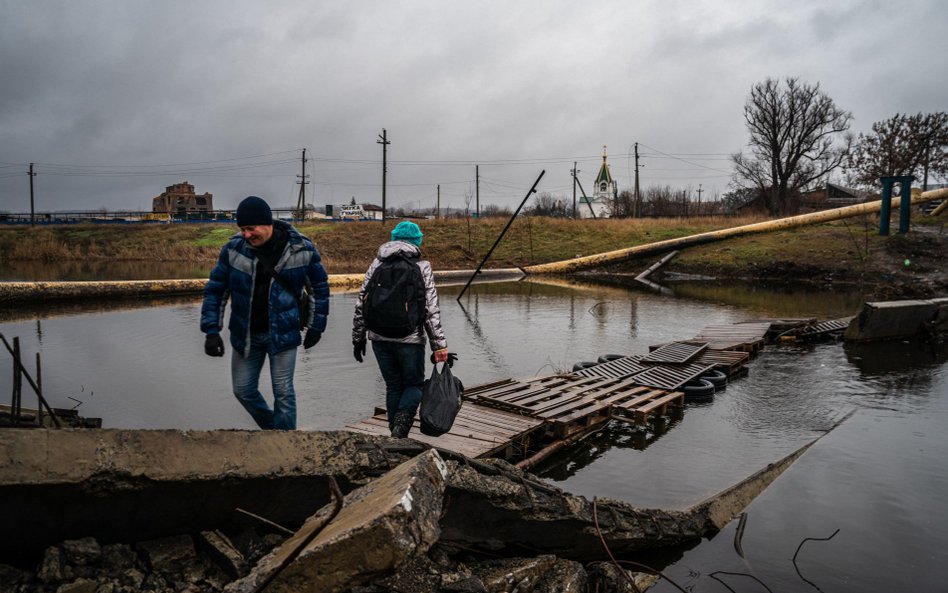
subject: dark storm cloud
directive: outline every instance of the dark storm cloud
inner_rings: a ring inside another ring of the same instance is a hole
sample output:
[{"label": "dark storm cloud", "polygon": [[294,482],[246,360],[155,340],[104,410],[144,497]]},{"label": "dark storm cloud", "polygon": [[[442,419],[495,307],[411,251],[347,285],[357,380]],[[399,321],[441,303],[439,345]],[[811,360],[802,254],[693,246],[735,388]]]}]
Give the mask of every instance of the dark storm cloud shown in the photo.
[{"label": "dark storm cloud", "polygon": [[[899,111],[943,111],[946,93],[944,12],[935,1],[912,2],[894,9],[880,2],[611,2],[582,5],[574,2],[361,2],[357,3],[139,2],[1,3],[0,14],[0,210],[22,211],[28,203],[27,163],[37,162],[38,209],[143,208],[167,185],[184,180],[214,194],[217,207],[233,207],[242,196],[255,192],[287,206],[296,200],[299,148],[310,149],[309,202],[380,201],[381,147],[375,142],[383,127],[389,134],[389,205],[433,206],[439,183],[443,202],[459,208],[472,190],[475,163],[481,163],[482,199],[514,207],[542,168],[548,170],[539,190],[571,195],[570,169],[577,160],[585,183],[596,173],[604,144],[621,190],[631,184],[631,144],[642,143],[643,183],[725,192],[730,166],[719,156],[739,150],[747,140],[741,111],[751,86],[764,78],[792,75],[821,85],[843,108],[853,111],[855,132]],[[713,153],[698,163],[666,158],[660,154]],[[899,40],[902,31],[917,41]]]}]

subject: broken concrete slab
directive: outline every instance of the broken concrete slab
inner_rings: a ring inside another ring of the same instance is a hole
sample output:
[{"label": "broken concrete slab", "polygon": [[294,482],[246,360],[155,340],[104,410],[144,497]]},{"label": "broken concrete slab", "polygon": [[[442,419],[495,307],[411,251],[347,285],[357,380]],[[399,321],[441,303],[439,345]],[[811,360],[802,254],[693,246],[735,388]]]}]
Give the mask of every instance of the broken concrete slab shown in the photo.
[{"label": "broken concrete slab", "polygon": [[528,549],[574,560],[591,560],[603,557],[603,540],[614,554],[623,555],[641,550],[683,545],[717,532],[740,512],[814,443],[817,439],[784,458],[753,474],[739,483],[685,510],[641,509],[623,501],[604,499],[589,501],[546,484],[501,460],[494,460],[494,474],[485,474],[473,465],[464,465],[451,461],[447,495],[451,501],[442,520],[442,534],[440,544],[503,554],[514,554],[517,550]]},{"label": "broken concrete slab", "polygon": [[557,559],[552,568],[538,579],[535,583],[534,591],[548,593],[579,593],[588,590],[589,576],[582,564],[571,560]]},{"label": "broken concrete slab", "polygon": [[473,574],[484,586],[488,593],[502,593],[508,591],[533,591],[537,583],[557,565],[557,557],[550,555],[541,555],[533,558],[514,558],[480,563],[476,568],[472,569]]},{"label": "broken concrete slab", "polygon": [[850,323],[843,335],[845,340],[854,342],[895,339],[948,331],[948,297],[928,300],[908,300],[865,303],[863,309]]},{"label": "broken concrete slab", "polygon": [[49,545],[65,540],[91,536],[103,543],[128,542],[219,528],[235,521],[249,522],[233,510],[239,507],[281,524],[295,527],[331,499],[326,476],[336,476],[344,493],[401,463],[407,456],[385,451],[381,446],[387,439],[348,432],[319,432],[226,430],[210,431],[82,429],[0,430],[0,520],[17,538],[0,538],[0,557],[15,562],[35,562]]},{"label": "broken concrete slab", "polygon": [[152,571],[164,575],[179,572],[195,557],[196,551],[193,541],[189,535],[177,535],[140,542],[136,546],[143,559],[147,562]]},{"label": "broken concrete slab", "polygon": [[[510,465],[499,475],[484,475],[470,467],[449,462],[450,472],[447,494],[451,501],[442,520],[442,543],[497,554],[516,554],[518,550],[528,549],[572,559],[584,560],[600,558],[603,553],[602,544],[596,529],[593,503],[584,498],[570,494],[552,486],[540,485],[536,478],[526,481],[529,477]],[[602,533],[614,553],[619,554],[649,548],[678,545],[698,539],[707,533],[706,518],[692,513],[651,509],[640,509],[622,501],[598,500],[595,510]]]},{"label": "broken concrete slab", "polygon": [[268,593],[326,593],[345,590],[392,571],[415,555],[425,553],[440,537],[439,525],[448,468],[436,451],[430,450],[397,467],[382,477],[346,495],[342,510],[326,524],[331,507],[325,507],[307,521],[300,530],[273,552],[261,559],[248,576],[231,584],[224,590],[228,593],[253,593],[265,588]]},{"label": "broken concrete slab", "polygon": [[196,541],[201,549],[231,579],[237,579],[245,575],[250,571],[246,561],[241,553],[224,533],[214,530],[212,531],[203,531],[195,536]]}]

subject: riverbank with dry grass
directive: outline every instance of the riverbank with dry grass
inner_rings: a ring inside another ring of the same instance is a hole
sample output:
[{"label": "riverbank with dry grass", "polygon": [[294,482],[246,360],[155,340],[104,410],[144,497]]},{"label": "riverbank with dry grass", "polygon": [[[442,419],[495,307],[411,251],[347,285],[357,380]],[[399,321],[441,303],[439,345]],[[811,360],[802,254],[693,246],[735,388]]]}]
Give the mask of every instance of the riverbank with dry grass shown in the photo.
[{"label": "riverbank with dry grass", "polygon": [[[879,237],[877,217],[867,216],[823,224],[749,236],[687,249],[667,266],[666,272],[718,277],[830,283],[853,282],[879,287],[879,295],[928,296],[948,293],[948,233],[943,219],[917,216],[910,234]],[[221,247],[236,230],[232,224],[67,225],[30,228],[8,226],[0,227],[0,265],[25,262],[174,262],[210,269]],[[762,221],[760,217],[665,219],[569,220],[523,217],[517,219],[492,255],[487,267],[524,267]],[[508,221],[504,218],[479,219],[418,220],[425,234],[423,252],[437,270],[476,268]],[[349,223],[308,222],[298,225],[299,230],[314,240],[321,252],[326,269],[333,274],[361,273],[371,261],[378,245],[387,240],[394,222]],[[631,261],[600,272],[621,276],[644,270],[652,261]]]}]

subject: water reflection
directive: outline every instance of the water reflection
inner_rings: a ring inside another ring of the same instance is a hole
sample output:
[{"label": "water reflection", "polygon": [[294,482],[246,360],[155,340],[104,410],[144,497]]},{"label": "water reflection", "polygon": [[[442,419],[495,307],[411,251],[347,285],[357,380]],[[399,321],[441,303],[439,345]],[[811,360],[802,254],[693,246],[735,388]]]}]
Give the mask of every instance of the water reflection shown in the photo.
[{"label": "water reflection", "polygon": [[6,262],[0,274],[0,281],[82,281],[127,280],[178,279],[207,278],[214,263],[205,264],[190,262],[132,261],[69,261],[53,262],[29,261]]},{"label": "water reflection", "polygon": [[[900,590],[910,581],[917,590],[939,590],[948,574],[948,549],[941,544],[948,525],[942,495],[948,488],[948,434],[948,359],[944,348],[898,344],[846,346],[835,344],[767,349],[751,363],[748,376],[732,382],[707,405],[687,405],[682,417],[660,431],[643,432],[614,423],[573,450],[548,460],[538,471],[565,489],[581,495],[622,499],[641,507],[682,508],[713,495],[818,437],[848,412],[857,412],[813,447],[752,505],[744,545],[756,570],[774,590],[799,590],[800,582],[788,560],[802,539],[842,529],[831,543],[808,550],[806,573],[812,581],[835,591]],[[614,287],[558,281],[474,284],[458,304],[459,286],[441,289],[442,316],[450,348],[461,356],[454,371],[467,385],[546,374],[607,353],[645,353],[651,345],[693,337],[705,326],[769,317],[841,317],[857,313],[860,295],[831,292],[722,288],[676,286],[677,298]],[[4,311],[0,330],[6,337],[20,336],[25,359],[41,352],[44,390],[52,406],[72,408],[79,399],[81,414],[103,418],[106,427],[171,428],[253,428],[252,423],[230,393],[229,363],[203,355],[203,337],[198,328],[200,300],[192,297],[173,301],[115,302]],[[354,294],[333,294],[328,329],[318,347],[300,353],[297,369],[299,424],[302,429],[337,429],[367,416],[383,401],[384,387],[373,360],[358,365],[351,357],[350,328]],[[685,552],[669,570],[692,578],[695,591],[717,591],[702,575],[734,565],[732,531]],[[0,392],[10,393],[12,365],[0,363]],[[729,581],[734,590],[761,590],[753,587]]]},{"label": "water reflection", "polygon": [[[680,416],[657,419],[649,425],[648,429],[631,425],[624,422],[615,421],[608,424],[602,429],[561,453],[550,458],[534,468],[536,474],[558,482],[564,482],[573,477],[579,472],[600,459],[612,449],[628,449],[636,451],[644,451],[676,426]],[[709,403],[693,404],[699,407]]]},{"label": "water reflection", "polygon": [[917,340],[897,340],[893,341],[870,343],[853,343],[845,344],[844,349],[848,361],[859,369],[865,377],[875,377],[893,374],[897,375],[919,370],[925,370],[948,361],[948,350],[945,345]]}]

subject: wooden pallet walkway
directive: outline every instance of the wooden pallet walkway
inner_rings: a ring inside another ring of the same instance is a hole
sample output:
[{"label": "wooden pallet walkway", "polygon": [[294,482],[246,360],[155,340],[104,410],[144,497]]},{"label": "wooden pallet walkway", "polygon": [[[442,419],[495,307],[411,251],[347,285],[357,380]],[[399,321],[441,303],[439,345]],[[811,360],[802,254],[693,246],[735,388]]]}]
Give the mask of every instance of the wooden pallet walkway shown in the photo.
[{"label": "wooden pallet walkway", "polygon": [[[470,458],[489,457],[511,457],[516,452],[509,449],[525,441],[535,431],[543,428],[545,423],[542,419],[534,418],[480,405],[472,402],[464,402],[450,431],[438,437],[430,437],[422,434],[419,429],[417,419],[408,437],[414,440],[460,453]],[[374,416],[346,426],[344,430],[382,436],[390,436],[386,412],[378,409]]]},{"label": "wooden pallet walkway", "polygon": [[[849,320],[836,320],[817,324],[813,319],[794,319],[707,326],[692,339],[652,346],[648,355],[622,357],[573,372],[519,380],[508,378],[468,387],[463,395],[465,401],[450,432],[439,437],[422,436],[416,424],[409,436],[413,439],[472,457],[503,457],[509,459],[561,439],[586,432],[614,419],[659,431],[664,429],[666,417],[679,413],[684,409],[684,395],[679,389],[687,382],[713,369],[735,376],[743,372],[752,355],[762,348],[768,333],[798,332],[802,335],[839,331]],[[379,409],[371,418],[346,426],[346,430],[386,436],[390,433],[384,411]]]},{"label": "wooden pallet walkway", "polygon": [[771,326],[771,322],[767,321],[720,325],[711,325],[706,327],[691,340],[708,342],[710,349],[721,350],[739,350],[754,353],[758,352],[764,345],[764,339]]}]

